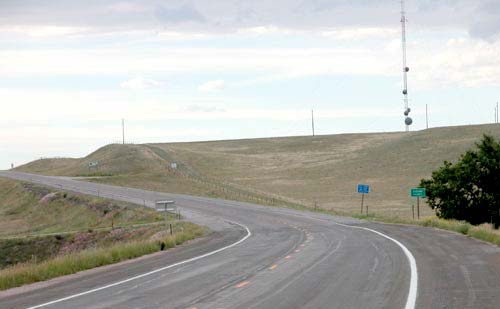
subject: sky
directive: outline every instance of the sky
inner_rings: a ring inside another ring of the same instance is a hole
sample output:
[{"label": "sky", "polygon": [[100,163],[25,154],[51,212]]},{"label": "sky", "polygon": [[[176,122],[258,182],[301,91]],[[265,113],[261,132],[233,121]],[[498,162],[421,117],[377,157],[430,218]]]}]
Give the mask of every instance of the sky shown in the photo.
[{"label": "sky", "polygon": [[[177,0],[106,0],[0,0],[0,170],[45,157],[81,157],[104,145],[122,141],[121,119],[125,119],[125,140],[131,143],[198,141],[311,134],[311,110],[314,110],[316,134],[403,131],[404,127],[402,83],[400,0]],[[414,122],[410,130],[426,129],[425,109],[428,105],[429,127],[493,123],[495,103],[500,100],[500,7],[497,0],[406,0],[410,112]]]}]

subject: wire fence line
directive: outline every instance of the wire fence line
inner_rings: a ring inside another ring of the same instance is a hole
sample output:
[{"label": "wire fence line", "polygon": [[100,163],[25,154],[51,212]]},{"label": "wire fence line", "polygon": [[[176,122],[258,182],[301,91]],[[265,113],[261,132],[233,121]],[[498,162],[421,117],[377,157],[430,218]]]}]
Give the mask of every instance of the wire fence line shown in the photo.
[{"label": "wire fence line", "polygon": [[[235,196],[239,198],[258,203],[263,203],[269,205],[287,205],[303,207],[304,205],[297,201],[292,200],[279,195],[261,191],[256,189],[235,184],[227,181],[204,176],[197,172],[189,165],[179,160],[172,155],[168,153],[163,149],[159,147],[151,145],[144,145],[147,147],[162,159],[167,162],[166,167],[169,171],[191,181],[212,189],[222,194]],[[178,168],[172,168],[170,163],[176,163]]]},{"label": "wire fence line", "polygon": [[[135,197],[130,195],[126,195],[114,192],[111,193],[104,190],[96,189],[85,188],[72,186],[60,183],[55,185],[61,190],[65,190],[83,194],[86,194],[96,196],[100,198],[106,198],[114,200],[118,200],[131,203],[140,205],[151,208],[155,208],[155,201],[148,200],[145,196],[141,198],[142,197]],[[100,186],[99,184],[95,184],[93,185]]]},{"label": "wire fence line", "polygon": [[96,231],[103,231],[115,229],[120,228],[133,228],[147,226],[159,225],[163,225],[166,223],[162,221],[155,221],[157,222],[143,223],[135,223],[129,224],[115,225],[112,227],[85,227],[77,230],[45,233],[36,233],[28,234],[17,236],[10,236],[0,237],[0,240],[18,239],[23,238],[44,237],[48,236],[67,235],[84,232],[89,230]]},{"label": "wire fence line", "polygon": [[[149,144],[141,144],[147,147],[157,155],[162,160],[158,163],[170,172],[190,181],[201,185],[212,190],[214,194],[227,198],[234,197],[238,199],[257,203],[275,206],[279,205],[304,207],[305,205],[299,201],[275,194],[258,190],[254,188],[233,183],[228,181],[205,176],[194,170],[192,167],[178,159],[160,147]],[[117,193],[110,193],[98,190],[88,190],[85,192],[80,188],[65,186],[66,189],[106,198],[115,199],[126,201],[141,205],[146,207],[155,208],[154,202],[148,200],[144,198],[135,198],[128,195],[121,195]],[[42,158],[45,159],[70,159],[66,157]],[[172,168],[171,163],[176,163],[176,168]],[[122,142],[113,142],[110,144],[122,144]],[[135,144],[135,142],[128,142],[125,144]]]}]

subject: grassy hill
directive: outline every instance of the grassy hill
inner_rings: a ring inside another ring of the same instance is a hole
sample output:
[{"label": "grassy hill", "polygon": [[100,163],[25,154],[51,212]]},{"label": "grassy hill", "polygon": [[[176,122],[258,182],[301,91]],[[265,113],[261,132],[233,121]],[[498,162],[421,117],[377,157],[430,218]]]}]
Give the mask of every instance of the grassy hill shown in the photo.
[{"label": "grassy hill", "polygon": [[161,222],[163,217],[151,209],[124,202],[120,202],[71,193],[63,192],[37,185],[6,179],[0,177],[0,238],[18,237],[30,235],[52,234],[73,231],[86,231],[90,229],[108,228],[112,225],[117,226],[155,222]]},{"label": "grassy hill", "polygon": [[[51,159],[51,158],[36,160],[20,167],[17,170],[48,175],[65,175],[78,176],[107,175],[130,174],[155,171],[159,166],[159,158],[149,149],[140,145],[128,145],[124,148],[119,145],[109,145],[103,147],[83,158],[76,159],[70,158],[59,158]],[[98,168],[89,168],[87,163],[98,160],[99,164]]]},{"label": "grassy hill", "polygon": [[170,248],[187,241],[207,234],[209,230],[189,222],[170,219],[171,232],[165,230],[165,217],[152,209],[128,203],[57,190],[52,188],[6,179],[0,177],[0,290],[47,279],[117,262]]},{"label": "grassy hill", "polygon": [[[103,182],[166,191],[253,201],[268,204],[293,203],[311,207],[315,204],[321,208],[354,213],[359,211],[360,197],[356,192],[356,184],[361,183],[371,184],[372,191],[365,200],[371,212],[405,218],[411,217],[411,201],[408,193],[410,188],[416,186],[421,178],[427,177],[446,160],[455,161],[487,132],[500,140],[500,125],[479,125],[473,126],[447,127],[411,132],[330,135],[311,137],[290,137],[203,142],[132,145],[108,145],[82,159],[53,159],[39,160],[18,168],[18,170],[45,174],[74,176],[88,174],[87,161],[98,160],[101,166],[100,173],[113,175],[97,180]],[[431,210],[424,206],[421,211],[424,216],[432,216]],[[169,162],[177,162],[179,167],[176,171],[169,168]]]}]

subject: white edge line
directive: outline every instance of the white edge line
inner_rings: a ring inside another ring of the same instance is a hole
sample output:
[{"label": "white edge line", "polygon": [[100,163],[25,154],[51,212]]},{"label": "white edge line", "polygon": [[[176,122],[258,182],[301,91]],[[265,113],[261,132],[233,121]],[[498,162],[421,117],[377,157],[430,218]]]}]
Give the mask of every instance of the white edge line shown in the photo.
[{"label": "white edge line", "polygon": [[397,240],[387,235],[375,230],[369,228],[357,226],[346,225],[335,222],[332,222],[341,226],[360,229],[366,230],[377,234],[392,241],[398,245],[402,250],[405,254],[407,258],[410,265],[410,285],[406,304],[404,309],[415,309],[416,305],[418,286],[418,274],[416,262],[415,258],[407,247]]},{"label": "white edge line", "polygon": [[410,285],[408,294],[405,309],[414,309],[416,306],[418,286],[418,274],[416,261],[410,250],[399,241],[387,235],[375,230],[369,228],[358,226],[348,225],[339,223],[332,220],[328,220],[314,217],[307,217],[302,215],[287,213],[284,215],[287,215],[310,219],[329,222],[343,227],[361,229],[372,232],[392,241],[398,245],[402,250],[406,256],[408,260],[410,267]]},{"label": "white edge line", "polygon": [[[352,228],[361,229],[372,232],[392,241],[399,246],[407,257],[410,267],[410,285],[405,309],[414,309],[416,305],[418,286],[418,273],[416,261],[410,250],[399,241],[387,235],[375,230],[369,228],[342,224],[334,221],[311,217],[307,217],[305,218],[331,222],[337,225]],[[250,230],[244,225],[226,220],[226,221],[243,227],[247,230],[247,235],[238,241],[230,245],[208,253],[158,269],[121,281],[74,295],[59,299],[50,302],[27,308],[28,309],[34,309],[43,307],[81,296],[128,282],[180,265],[184,264],[207,257],[240,244],[252,235]],[[284,214],[301,217],[306,217],[293,214]]]},{"label": "white edge line", "polygon": [[242,224],[226,220],[225,221],[238,225],[246,229],[247,234],[243,238],[232,244],[208,253],[198,256],[173,264],[139,275],[120,281],[100,287],[83,292],[58,299],[52,301],[27,308],[28,309],[33,309],[40,308],[75,298],[89,294],[112,287],[120,285],[131,281],[151,275],[174,267],[195,261],[215,254],[233,247],[239,245],[251,236],[252,234],[248,227]]}]

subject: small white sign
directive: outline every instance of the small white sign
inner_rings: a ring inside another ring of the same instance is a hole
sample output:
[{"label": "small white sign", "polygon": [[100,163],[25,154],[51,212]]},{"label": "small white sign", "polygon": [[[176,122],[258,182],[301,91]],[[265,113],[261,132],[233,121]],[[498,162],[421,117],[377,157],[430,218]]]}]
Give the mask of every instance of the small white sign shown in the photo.
[{"label": "small white sign", "polygon": [[156,201],[155,205],[155,209],[158,211],[163,212],[176,212],[177,208],[175,205],[175,202],[170,200],[162,200],[160,201]]},{"label": "small white sign", "polygon": [[177,169],[177,163],[176,162],[172,162],[171,164],[170,162],[170,167],[173,169]]}]

